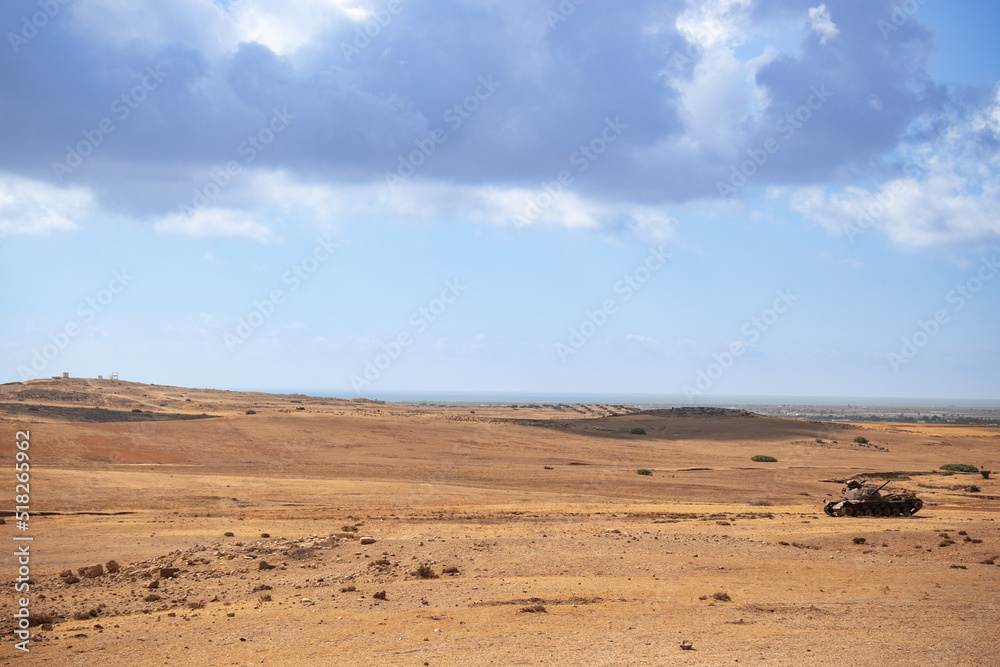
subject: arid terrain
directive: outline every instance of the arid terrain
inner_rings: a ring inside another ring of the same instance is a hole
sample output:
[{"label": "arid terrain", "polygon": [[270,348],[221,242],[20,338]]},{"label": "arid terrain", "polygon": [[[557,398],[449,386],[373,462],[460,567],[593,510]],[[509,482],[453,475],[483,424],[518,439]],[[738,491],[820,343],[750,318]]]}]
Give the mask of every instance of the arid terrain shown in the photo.
[{"label": "arid terrain", "polygon": [[[838,665],[1000,665],[1000,428],[964,425],[814,422],[709,407],[639,412],[626,406],[492,407],[412,407],[364,401],[202,390],[104,380],[57,379],[0,385],[3,468],[8,469],[0,602],[4,636],[0,664],[97,665]],[[846,479],[861,474],[917,493],[925,507],[912,518],[833,518],[822,512],[825,497],[838,497]],[[15,536],[31,536],[30,654],[15,648]],[[30,431],[30,531],[19,531],[12,515],[16,431]],[[943,474],[939,467],[953,462],[999,471],[988,480],[977,473]],[[754,455],[773,456],[777,462],[752,462]]]}]

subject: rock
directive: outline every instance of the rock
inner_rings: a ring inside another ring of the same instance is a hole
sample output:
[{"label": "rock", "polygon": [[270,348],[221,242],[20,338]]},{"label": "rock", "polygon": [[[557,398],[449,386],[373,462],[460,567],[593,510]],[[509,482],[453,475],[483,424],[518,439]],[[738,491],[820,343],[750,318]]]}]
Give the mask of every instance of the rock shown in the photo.
[{"label": "rock", "polygon": [[228,612],[226,615],[231,618],[234,617],[235,617],[235,612]]},{"label": "rock", "polygon": [[305,606],[311,606],[315,604],[314,601],[309,598],[302,598],[300,601],[301,604]]},{"label": "rock", "polygon": [[693,650],[693,644],[691,640],[683,640],[680,644],[680,648],[683,650]]},{"label": "rock", "polygon": [[159,586],[159,580],[154,580],[147,584],[146,587],[148,589],[157,589]]},{"label": "rock", "polygon": [[116,561],[112,559],[105,563],[105,568],[109,574],[114,574],[120,571],[120,566]]},{"label": "rock", "polygon": [[175,577],[179,570],[178,568],[168,567],[160,567],[159,570],[159,575],[161,579],[166,579]]},{"label": "rock", "polygon": [[70,569],[65,569],[60,573],[59,577],[65,579],[70,577],[74,575]]},{"label": "rock", "polygon": [[387,594],[385,590],[373,594],[373,598],[376,599],[383,600],[387,600]]},{"label": "rock", "polygon": [[375,538],[374,538],[370,536],[360,537],[360,542],[362,545],[366,545],[373,544],[376,542]]},{"label": "rock", "polygon": [[64,583],[68,585],[79,583],[80,579],[74,575],[70,574],[71,575],[64,579]]},{"label": "rock", "polygon": [[264,560],[259,561],[259,570],[268,570],[275,569],[276,566],[271,564]]},{"label": "rock", "polygon": [[96,578],[102,576],[104,573],[104,567],[100,563],[78,568],[77,573],[81,578]]}]

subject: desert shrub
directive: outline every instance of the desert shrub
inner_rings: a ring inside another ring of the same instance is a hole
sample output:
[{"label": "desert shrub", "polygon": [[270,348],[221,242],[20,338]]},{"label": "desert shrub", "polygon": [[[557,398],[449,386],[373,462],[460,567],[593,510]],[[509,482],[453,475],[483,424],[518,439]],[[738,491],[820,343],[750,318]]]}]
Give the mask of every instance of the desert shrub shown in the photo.
[{"label": "desert shrub", "polygon": [[751,457],[751,461],[760,462],[777,462],[777,459],[771,456],[765,455],[755,455]]},{"label": "desert shrub", "polygon": [[132,409],[131,412],[136,413],[141,413],[142,411],[141,409],[135,408],[136,409]]},{"label": "desert shrub", "polygon": [[868,444],[868,441],[869,442],[867,438],[863,436],[858,436],[853,439],[854,443],[863,444]]},{"label": "desert shrub", "polygon": [[341,592],[343,593],[350,592],[354,592],[357,590],[355,585],[351,584],[341,588]]},{"label": "desert shrub", "polygon": [[439,575],[436,574],[429,565],[425,564],[421,564],[415,571],[417,576],[423,579],[432,579],[439,578]]},{"label": "desert shrub", "polygon": [[652,470],[643,468],[643,469],[638,469],[637,474],[647,476],[652,476],[653,473]]},{"label": "desert shrub", "polygon": [[646,430],[640,427],[637,427],[630,430],[631,435],[632,434],[639,435],[646,435]]},{"label": "desert shrub", "polygon": [[349,525],[345,525],[340,528],[344,532],[358,532],[358,527]]},{"label": "desert shrub", "polygon": [[544,466],[542,467],[546,470],[552,470],[555,469],[551,466]]},{"label": "desert shrub", "polygon": [[820,438],[816,438],[815,441],[815,442],[819,444],[823,444],[824,442],[824,440]]},{"label": "desert shrub", "polygon": [[265,533],[261,533],[260,537],[263,538],[269,538],[272,536],[268,533],[264,532]]},{"label": "desert shrub", "polygon": [[532,605],[523,607],[520,611],[523,613],[547,613],[546,608],[541,604],[536,604]]},{"label": "desert shrub", "polygon": [[153,602],[158,601],[162,598],[158,594],[152,593],[142,598],[146,602]]},{"label": "desert shrub", "polygon": [[36,613],[29,613],[28,620],[29,626],[35,626],[53,623],[55,619],[52,614]]},{"label": "desert shrub", "polygon": [[251,415],[256,414],[258,413],[256,411],[252,409],[249,409],[245,411],[246,416],[247,415]]},{"label": "desert shrub", "polygon": [[187,604],[188,608],[194,610],[203,609],[207,604],[203,601],[194,601]]},{"label": "desert shrub", "polygon": [[939,468],[942,470],[954,472],[965,472],[972,473],[979,472],[978,468],[972,465],[951,463],[943,465]]},{"label": "desert shrub", "polygon": [[255,587],[252,591],[254,593],[262,591],[272,590],[272,587],[268,585],[264,584]]},{"label": "desert shrub", "polygon": [[259,600],[262,604],[264,602],[268,602],[272,601],[272,596],[269,594],[265,594],[259,598]]},{"label": "desert shrub", "polygon": [[972,485],[968,487],[967,486],[967,491],[971,493],[975,493],[981,491],[980,487],[976,485]]},{"label": "desert shrub", "polygon": [[230,531],[228,531],[224,533],[225,538],[226,537],[234,537],[234,533]]},{"label": "desert shrub", "polygon": [[758,500],[750,503],[752,507],[753,506],[760,506],[762,507],[771,506],[770,502],[766,500]]},{"label": "desert shrub", "polygon": [[967,566],[961,565],[957,565],[954,564],[950,565],[951,570],[952,569],[967,569]]},{"label": "desert shrub", "polygon": [[444,567],[441,574],[459,574],[459,569],[455,566]]},{"label": "desert shrub", "polygon": [[385,600],[387,599],[387,594],[385,590],[374,593],[373,596],[374,599]]},{"label": "desert shrub", "polygon": [[982,468],[979,472],[984,479],[989,479],[990,476],[992,471],[983,469]]},{"label": "desert shrub", "polygon": [[862,545],[866,543],[866,538],[862,537],[856,537],[852,539],[854,544]]},{"label": "desert shrub", "polygon": [[719,591],[713,594],[712,598],[718,601],[729,602],[732,600],[728,593]]}]

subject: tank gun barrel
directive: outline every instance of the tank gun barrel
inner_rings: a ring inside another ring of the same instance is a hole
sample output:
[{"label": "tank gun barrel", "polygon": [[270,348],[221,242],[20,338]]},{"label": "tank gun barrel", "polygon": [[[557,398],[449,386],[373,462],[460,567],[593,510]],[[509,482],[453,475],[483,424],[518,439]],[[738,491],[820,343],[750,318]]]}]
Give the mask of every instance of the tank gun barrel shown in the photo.
[{"label": "tank gun barrel", "polygon": [[876,489],[875,490],[875,491],[879,491],[887,485],[893,480],[889,479]]}]

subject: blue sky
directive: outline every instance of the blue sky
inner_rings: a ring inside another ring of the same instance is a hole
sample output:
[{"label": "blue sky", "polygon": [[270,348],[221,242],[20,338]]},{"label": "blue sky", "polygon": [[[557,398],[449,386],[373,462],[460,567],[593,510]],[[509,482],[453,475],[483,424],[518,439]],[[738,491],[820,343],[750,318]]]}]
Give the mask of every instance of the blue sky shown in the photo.
[{"label": "blue sky", "polygon": [[4,3],[0,14],[0,264],[4,318],[0,322],[2,381],[117,372],[126,380],[191,386],[317,390],[372,396],[398,391],[588,392],[675,395],[847,396],[1000,399],[1000,268],[1000,49],[993,38],[1000,10],[993,2],[730,0],[621,3],[313,0],[161,3],[37,1]]}]

